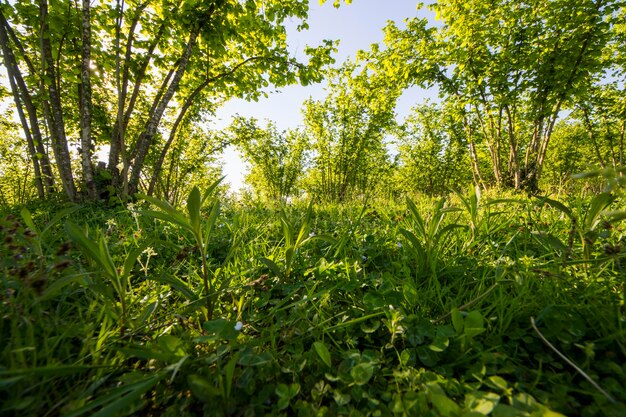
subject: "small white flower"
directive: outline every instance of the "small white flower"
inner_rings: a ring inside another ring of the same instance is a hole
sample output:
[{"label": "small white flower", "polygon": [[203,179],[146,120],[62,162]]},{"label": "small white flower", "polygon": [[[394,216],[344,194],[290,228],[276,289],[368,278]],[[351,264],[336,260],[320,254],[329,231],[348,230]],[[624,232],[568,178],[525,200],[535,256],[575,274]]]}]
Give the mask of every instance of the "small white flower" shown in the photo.
[{"label": "small white flower", "polygon": [[303,300],[307,300],[308,298],[307,294],[306,296],[305,294],[303,297]]},{"label": "small white flower", "polygon": [[237,321],[237,322],[234,327],[235,330],[237,331],[241,331],[243,327],[243,323],[241,321]]},{"label": "small white flower", "polygon": [[313,231],[309,233],[309,237],[311,237],[311,238],[315,236],[316,235],[315,232],[313,232]]},{"label": "small white flower", "polygon": [[149,257],[156,256],[157,254],[152,247],[146,247],[146,249],[144,249],[142,253],[146,254]]},{"label": "small white flower", "polygon": [[402,248],[403,246],[401,242],[397,242],[396,245],[398,248]]},{"label": "small white flower", "polygon": [[367,261],[367,258],[364,254],[361,258],[363,262]]},{"label": "small white flower", "polygon": [[395,309],[393,305],[389,305],[389,309],[392,310],[394,310]]}]

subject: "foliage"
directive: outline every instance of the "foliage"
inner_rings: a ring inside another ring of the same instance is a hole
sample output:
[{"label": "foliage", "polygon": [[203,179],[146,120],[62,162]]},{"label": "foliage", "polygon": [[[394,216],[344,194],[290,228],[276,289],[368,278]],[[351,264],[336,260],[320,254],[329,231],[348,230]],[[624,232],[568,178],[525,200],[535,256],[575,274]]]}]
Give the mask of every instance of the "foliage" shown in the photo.
[{"label": "foliage", "polygon": [[[0,147],[3,202],[0,217],[0,415],[324,416],[625,416],[626,402],[626,247],[623,150],[624,7],[612,1],[440,2],[433,6],[443,24],[431,28],[424,20],[409,19],[403,29],[390,22],[386,30],[388,48],[376,47],[361,60],[328,72],[329,96],[305,104],[305,131],[279,132],[272,123],[261,129],[255,120],[237,120],[229,136],[206,132],[199,124],[225,99],[235,96],[256,99],[266,86],[318,80],[334,44],[312,51],[307,66],[288,56],[283,22],[291,17],[305,19],[308,1],[285,1],[81,2],[37,0],[0,4],[0,44],[24,137],[12,134],[16,126],[3,120],[7,136]],[[125,194],[142,184],[147,193],[131,204],[114,198],[107,204],[70,204],[30,199],[30,195],[51,196],[60,185],[70,199],[78,161],[62,153],[81,138],[83,189],[89,197],[89,130],[93,142],[111,145],[109,168],[94,171],[94,179]],[[211,154],[234,140],[254,166],[251,179],[270,200],[224,198]],[[437,105],[419,105],[402,126],[394,123],[394,103],[407,85],[438,85],[444,101]],[[312,163],[302,182],[309,196],[291,201],[309,144]],[[529,196],[488,187],[492,184],[528,189]],[[388,139],[399,138],[396,161],[391,162]],[[558,190],[559,196],[538,194],[539,182]],[[385,198],[398,190],[411,198]],[[563,109],[573,110],[562,123]]]},{"label": "foliage", "polygon": [[[385,415],[484,416],[550,415],[623,416],[624,397],[624,250],[623,205],[606,193],[587,200],[559,201],[546,197],[532,199],[471,191],[430,200],[409,200],[406,204],[286,206],[278,213],[270,206],[242,206],[225,203],[219,208],[215,185],[204,194],[193,188],[182,211],[153,198],[145,198],[156,208],[83,206],[65,208],[39,204],[1,218],[0,393],[2,414],[119,415]],[[610,396],[606,397],[578,372],[582,371]],[[60,224],[71,213],[66,236]],[[547,340],[567,361],[545,345]]]},{"label": "foliage", "polygon": [[365,195],[371,194],[381,180],[389,166],[387,151],[383,140],[386,130],[391,126],[393,110],[391,106],[393,98],[377,80],[368,78],[367,71],[351,63],[346,63],[343,67],[332,72],[328,96],[322,101],[307,100],[304,105],[304,118],[306,133],[312,142],[313,156],[313,165],[308,173],[308,191],[327,202],[337,202],[349,200],[360,194]]},{"label": "foliage", "polygon": [[426,19],[410,18],[403,29],[391,21],[385,29],[385,49],[374,46],[368,58],[373,71],[399,87],[406,86],[438,87],[441,96],[447,103],[455,106],[464,124],[477,184],[486,179],[480,169],[478,146],[485,146],[494,184],[536,192],[553,128],[563,109],[579,100],[591,82],[615,65],[602,56],[612,48],[613,31],[617,22],[610,18],[619,10],[618,2],[581,1],[574,4],[566,1],[539,0],[523,3],[505,0],[489,3],[478,1],[439,1],[431,6],[441,24],[433,27]]},{"label": "foliage", "polygon": [[[288,51],[284,22],[292,18],[301,21],[300,30],[306,27],[308,0],[254,2],[212,1],[208,2],[159,0],[155,2],[101,2],[97,4],[42,0],[3,3],[0,9],[0,43],[15,103],[31,157],[41,153],[41,159],[34,160],[35,168],[43,173],[37,176],[39,195],[42,199],[58,181],[70,200],[79,200],[78,188],[90,199],[96,198],[92,158],[96,145],[109,145],[108,169],[113,183],[123,198],[138,191],[142,179],[150,167],[157,178],[162,172],[164,159],[176,138],[179,127],[189,115],[212,112],[222,101],[235,97],[255,100],[266,93],[264,87],[300,83],[305,85],[322,79],[319,69],[332,61],[330,54],[335,46],[329,40],[318,48],[306,47],[307,63],[298,62]],[[72,164],[71,145],[77,145],[80,136],[80,173],[82,188],[76,185]],[[163,131],[170,132],[166,141],[158,140]],[[162,156],[148,162],[150,153]],[[50,169],[50,160],[56,168],[58,176]],[[48,156],[48,147],[53,148],[53,155]]]},{"label": "foliage", "polygon": [[19,136],[17,126],[13,123],[8,122],[9,118],[6,114],[0,121],[0,128],[2,132],[2,137],[0,137],[0,206],[9,207],[26,203],[36,197],[36,190],[34,182],[34,176],[32,164],[19,141]]},{"label": "foliage", "polygon": [[307,138],[300,130],[288,130],[280,132],[274,124],[269,121],[266,128],[258,127],[256,119],[247,120],[240,118],[236,118],[231,127],[234,142],[242,152],[244,157],[251,165],[251,169],[246,179],[258,195],[275,202],[284,202],[290,197],[297,194],[299,180],[302,175],[306,161]]},{"label": "foliage", "polygon": [[412,115],[405,120],[400,136],[398,150],[399,167],[398,172],[402,188],[410,192],[419,192],[428,195],[438,195],[447,194],[450,187],[463,188],[471,176],[470,171],[470,166],[463,137],[463,129],[462,124],[454,120],[454,117],[445,110],[432,105],[425,105],[414,109]]}]

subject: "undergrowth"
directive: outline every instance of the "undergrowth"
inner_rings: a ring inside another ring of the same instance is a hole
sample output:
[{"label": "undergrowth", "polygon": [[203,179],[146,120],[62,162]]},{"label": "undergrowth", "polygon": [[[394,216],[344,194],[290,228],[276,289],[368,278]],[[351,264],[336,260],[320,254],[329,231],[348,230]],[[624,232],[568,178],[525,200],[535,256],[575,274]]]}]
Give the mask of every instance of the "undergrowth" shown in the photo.
[{"label": "undergrowth", "polygon": [[220,416],[296,415],[301,416],[626,416],[626,345],[624,308],[626,236],[622,222],[624,203],[614,193],[564,202],[544,197],[485,197],[475,190],[435,200],[355,204],[342,206],[309,204],[279,208],[221,204],[212,187],[208,192],[192,191],[185,208],[178,209],[148,197],[124,207],[37,205],[1,215],[0,224],[0,415],[41,416],[123,415]]}]

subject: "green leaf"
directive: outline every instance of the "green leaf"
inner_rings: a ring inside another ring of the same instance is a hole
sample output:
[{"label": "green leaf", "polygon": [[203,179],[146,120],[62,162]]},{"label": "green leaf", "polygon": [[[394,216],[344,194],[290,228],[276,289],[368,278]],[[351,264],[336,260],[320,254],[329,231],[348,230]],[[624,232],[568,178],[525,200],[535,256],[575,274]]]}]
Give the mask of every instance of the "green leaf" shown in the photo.
[{"label": "green leaf", "polygon": [[603,214],[608,217],[608,221],[612,223],[614,222],[618,222],[623,220],[626,219],[626,211],[610,211],[606,212],[606,210]]},{"label": "green leaf", "polygon": [[192,374],[187,377],[188,385],[193,395],[197,397],[201,401],[207,404],[210,404],[214,402],[216,397],[218,398],[222,396],[221,391],[205,378],[201,376]]},{"label": "green leaf", "polygon": [[187,356],[184,347],[185,347],[184,342],[179,338],[175,336],[166,334],[160,336],[157,340],[157,344],[163,351],[177,357]]},{"label": "green leaf", "polygon": [[[88,413],[92,417],[108,417],[117,416],[121,410],[127,409],[137,402],[141,396],[153,387],[162,377],[161,375],[156,375],[132,383],[128,383],[112,390],[107,394],[100,397],[88,403],[84,406],[70,413],[64,415],[64,417],[76,417]],[[92,414],[92,411],[100,406],[104,406],[97,412]]]},{"label": "green leaf", "polygon": [[205,231],[205,242],[198,242],[198,244],[203,243],[205,248],[207,246],[213,229],[216,223],[220,210],[220,201],[215,201],[211,210],[211,212],[206,222]]},{"label": "green leaf", "polygon": [[448,417],[452,417],[460,415],[461,410],[459,406],[452,400],[445,395],[442,394],[432,393],[429,392],[429,398],[431,402],[437,411],[441,416]]},{"label": "green leaf", "polygon": [[219,184],[223,181],[226,176],[222,176],[208,187],[205,191],[202,197],[202,204],[204,204],[207,199],[211,196],[213,195]]},{"label": "green leaf", "polygon": [[189,222],[182,214],[178,213],[172,213],[160,212],[152,210],[143,210],[140,212],[144,215],[157,219],[165,221],[169,223],[177,225],[195,235],[195,231]]},{"label": "green leaf", "polygon": [[325,344],[321,341],[317,341],[313,343],[313,345],[315,350],[322,361],[327,367],[331,368],[332,366],[331,356],[329,351]]},{"label": "green leaf", "polygon": [[280,277],[283,275],[280,270],[280,269],[277,264],[273,261],[267,258],[263,257],[259,258],[259,261],[266,265],[272,272],[275,276]]},{"label": "green leaf", "polygon": [[130,275],[130,274],[133,269],[136,262],[139,258],[148,244],[145,243],[134,249],[127,254],[122,271],[121,276],[126,281]]},{"label": "green leaf", "polygon": [[463,316],[457,308],[453,308],[451,312],[451,317],[453,325],[454,328],[457,334],[458,335],[459,335],[463,334],[464,324]]},{"label": "green leaf", "polygon": [[561,202],[551,199],[547,197],[540,197],[539,196],[538,201],[543,204],[546,204],[558,210],[567,215],[570,219],[575,220],[575,218],[571,210]]},{"label": "green leaf", "polygon": [[430,350],[434,351],[435,352],[443,352],[449,345],[449,338],[445,336],[441,336],[437,335],[433,340],[432,343],[428,346]]},{"label": "green leaf", "polygon": [[472,311],[465,317],[464,324],[464,334],[468,337],[473,337],[484,332],[485,331],[484,324],[484,319],[480,312],[476,311]]},{"label": "green leaf", "polygon": [[238,364],[242,366],[260,366],[265,365],[272,362],[274,358],[271,353],[267,352],[256,353],[252,350],[247,350],[240,354],[238,361]]},{"label": "green leaf", "polygon": [[239,332],[235,328],[236,322],[230,321],[223,319],[218,319],[214,320],[208,321],[203,324],[203,328],[207,331],[207,336],[199,338],[204,341],[217,340],[234,340],[239,336]]},{"label": "green leaf", "polygon": [[351,369],[350,374],[352,378],[357,385],[365,385],[370,380],[373,375],[374,370],[374,366],[370,363],[360,363]]},{"label": "green leaf", "polygon": [[508,388],[508,383],[502,377],[495,375],[491,376],[487,379],[487,384],[491,387],[499,390],[505,392]]},{"label": "green leaf", "polygon": [[21,208],[23,209],[19,212],[24,222],[28,228],[39,235],[40,234],[32,219],[32,217],[30,211],[26,208]]},{"label": "green leaf", "polygon": [[64,209],[55,214],[55,215],[44,227],[41,231],[41,237],[45,236],[51,228],[63,218],[79,210],[81,206],[75,205]]},{"label": "green leaf", "polygon": [[567,251],[567,247],[560,239],[549,233],[541,231],[533,231],[532,236],[536,238],[540,242],[546,246],[550,247],[555,250],[563,253]]},{"label": "green leaf", "polygon": [[198,296],[189,285],[185,282],[174,276],[168,275],[164,272],[159,276],[154,276],[150,274],[146,279],[154,281],[162,284],[171,286],[174,289],[180,293],[190,301],[194,301],[198,300]]},{"label": "green leaf", "polygon": [[611,194],[607,193],[600,193],[593,198],[587,211],[585,218],[585,228],[587,231],[594,230],[601,221],[601,215],[604,209],[610,205],[615,199]]},{"label": "green leaf", "polygon": [[200,210],[201,208],[201,195],[199,190],[197,186],[194,186],[189,195],[187,199],[187,207],[189,222],[196,235],[197,235],[200,228],[200,224],[201,214]]},{"label": "green leaf", "polygon": [[233,382],[235,368],[238,362],[239,352],[237,352],[228,362],[225,368],[225,394],[226,398],[230,398],[231,391],[232,387],[232,380]]}]

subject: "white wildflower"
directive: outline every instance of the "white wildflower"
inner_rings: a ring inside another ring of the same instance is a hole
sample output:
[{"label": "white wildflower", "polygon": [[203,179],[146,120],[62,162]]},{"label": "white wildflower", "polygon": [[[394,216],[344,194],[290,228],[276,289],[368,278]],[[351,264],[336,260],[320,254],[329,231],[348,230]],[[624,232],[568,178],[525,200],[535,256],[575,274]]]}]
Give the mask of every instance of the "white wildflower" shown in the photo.
[{"label": "white wildflower", "polygon": [[234,327],[235,330],[237,331],[241,331],[243,327],[243,323],[241,321],[237,321],[237,322]]},{"label": "white wildflower", "polygon": [[144,249],[142,253],[146,254],[149,257],[156,256],[157,254],[153,248],[149,246],[150,247],[146,247],[146,249]]}]

